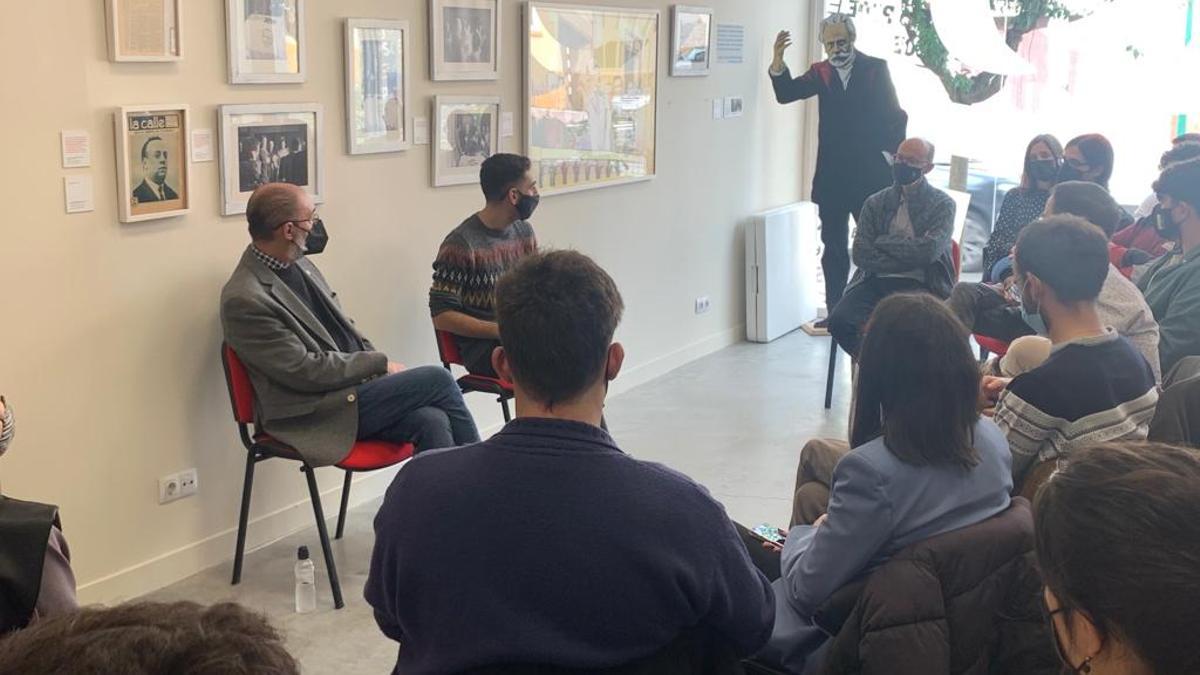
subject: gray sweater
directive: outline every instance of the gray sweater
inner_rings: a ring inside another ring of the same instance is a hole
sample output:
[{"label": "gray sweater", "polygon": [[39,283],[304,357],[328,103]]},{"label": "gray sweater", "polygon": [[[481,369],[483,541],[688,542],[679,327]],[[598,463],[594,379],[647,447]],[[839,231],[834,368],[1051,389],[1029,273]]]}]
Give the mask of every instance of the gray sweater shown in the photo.
[{"label": "gray sweater", "polygon": [[1156,382],[1162,382],[1159,353],[1159,328],[1151,310],[1137,286],[1121,274],[1118,269],[1110,265],[1107,276],[1097,299],[1097,310],[1103,324],[1114,328],[1118,334],[1128,339],[1133,345],[1147,360],[1154,374]]}]

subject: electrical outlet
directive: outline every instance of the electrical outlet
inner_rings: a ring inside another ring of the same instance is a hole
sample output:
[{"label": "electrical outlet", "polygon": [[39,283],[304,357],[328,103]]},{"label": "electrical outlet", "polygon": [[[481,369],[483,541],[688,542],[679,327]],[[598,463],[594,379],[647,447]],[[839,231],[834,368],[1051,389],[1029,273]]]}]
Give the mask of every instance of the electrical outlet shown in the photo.
[{"label": "electrical outlet", "polygon": [[711,302],[708,296],[702,296],[695,299],[695,314],[699,315],[708,312],[711,307]]},{"label": "electrical outlet", "polygon": [[159,504],[165,504],[174,501],[182,497],[179,474],[171,474],[160,478],[158,483],[159,491]]},{"label": "electrical outlet", "polygon": [[181,497],[192,496],[198,492],[198,474],[196,468],[191,468],[178,473],[179,479]]}]

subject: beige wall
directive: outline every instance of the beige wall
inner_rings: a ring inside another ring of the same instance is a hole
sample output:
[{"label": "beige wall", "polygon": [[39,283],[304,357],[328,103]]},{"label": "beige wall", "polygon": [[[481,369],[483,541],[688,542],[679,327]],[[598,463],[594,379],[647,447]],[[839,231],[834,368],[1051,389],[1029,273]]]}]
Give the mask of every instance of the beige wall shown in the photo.
[{"label": "beige wall", "polygon": [[[498,94],[518,121],[517,137],[505,141],[504,150],[521,149],[521,3],[504,0],[502,82],[433,84],[427,77],[426,0],[308,0],[309,78],[302,86],[227,85],[223,0],[185,1],[185,60],[177,64],[114,64],[107,61],[102,0],[41,0],[6,4],[0,46],[0,135],[3,218],[0,228],[0,390],[13,402],[20,421],[16,444],[0,464],[5,494],[60,504],[85,601],[112,601],[143,592],[231,557],[244,456],[232,423],[219,362],[218,294],[247,240],[241,217],[220,217],[218,163],[193,164],[193,212],[186,217],[128,225],[117,223],[112,111],[119,104],[190,103],[194,127],[217,127],[216,106],[222,103],[319,102],[326,106],[326,205],[321,209],[333,241],[318,261],[361,328],[396,360],[420,365],[436,359],[426,305],[431,259],[443,235],[479,205],[477,187],[431,188],[428,145],[400,154],[351,157],[345,153],[342,24],[343,17],[402,18],[413,22],[416,74],[412,90],[417,115],[425,117],[433,94]],[[661,0],[608,0],[609,4],[663,9],[660,59],[658,177],[654,181],[545,199],[533,222],[544,245],[583,249],[614,274],[629,307],[619,336],[627,345],[629,369],[617,392],[743,336],[743,271],[740,223],[752,212],[797,200],[802,111],[775,105],[766,76],[770,37],[782,26],[805,35],[809,3],[792,0],[711,0],[720,21],[746,24],[748,41],[744,66],[717,65],[708,79],[666,78],[669,5]],[[271,461],[259,468],[249,545],[259,545],[312,522],[301,478],[294,465]],[[63,170],[58,155],[60,129],[89,129],[94,146],[91,169]],[[168,505],[157,505],[157,477],[189,467],[199,468],[200,495]],[[96,212],[69,216],[64,213],[62,177],[84,172],[95,178]],[[710,100],[725,95],[746,96],[745,117],[713,122]],[[498,406],[482,396],[471,400],[482,429],[499,423]],[[383,474],[356,484],[359,500],[379,495],[389,477]],[[321,482],[331,512],[339,476],[326,469]],[[713,310],[694,316],[693,300],[710,295]]]}]

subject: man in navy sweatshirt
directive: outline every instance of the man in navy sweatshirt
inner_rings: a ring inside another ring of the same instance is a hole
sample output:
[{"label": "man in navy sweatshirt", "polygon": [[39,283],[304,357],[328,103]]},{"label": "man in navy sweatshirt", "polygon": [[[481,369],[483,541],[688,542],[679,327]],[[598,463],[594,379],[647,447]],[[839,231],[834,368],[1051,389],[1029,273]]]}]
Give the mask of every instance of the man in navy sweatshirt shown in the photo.
[{"label": "man in navy sweatshirt", "polygon": [[490,440],[466,447],[421,453],[398,473],[375,520],[376,542],[365,594],[384,633],[401,644],[395,672],[410,675],[456,672],[496,664],[597,668],[614,667],[655,657],[682,635],[699,634],[705,644],[721,643],[736,656],[750,655],[766,642],[774,622],[774,601],[770,583],[753,565],[740,538],[723,509],[704,488],[672,469],[626,456],[600,425],[608,383],[617,376],[624,358],[623,347],[612,341],[624,304],[612,279],[590,259],[578,252],[559,251],[525,257],[496,286],[496,311],[502,345],[493,353],[493,366],[515,386],[517,418]]}]

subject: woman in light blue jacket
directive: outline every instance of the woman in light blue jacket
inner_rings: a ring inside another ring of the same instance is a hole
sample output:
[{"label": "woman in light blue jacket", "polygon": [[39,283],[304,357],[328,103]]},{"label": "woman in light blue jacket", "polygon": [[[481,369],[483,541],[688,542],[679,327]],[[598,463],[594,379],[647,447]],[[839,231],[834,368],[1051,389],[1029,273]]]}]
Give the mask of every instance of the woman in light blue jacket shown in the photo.
[{"label": "woman in light blue jacket", "polygon": [[893,295],[880,303],[871,318],[860,354],[850,451],[835,467],[827,513],[813,525],[798,525],[789,532],[779,560],[781,577],[774,582],[777,621],[770,641],[759,657],[795,673],[813,672],[821,665],[821,648],[828,636],[811,622],[817,607],[842,585],[868,574],[904,547],[930,537],[978,523],[1007,509],[1012,488],[1011,457],[1005,435],[978,411],[980,372],[968,345],[966,329],[942,303],[928,294]]}]

